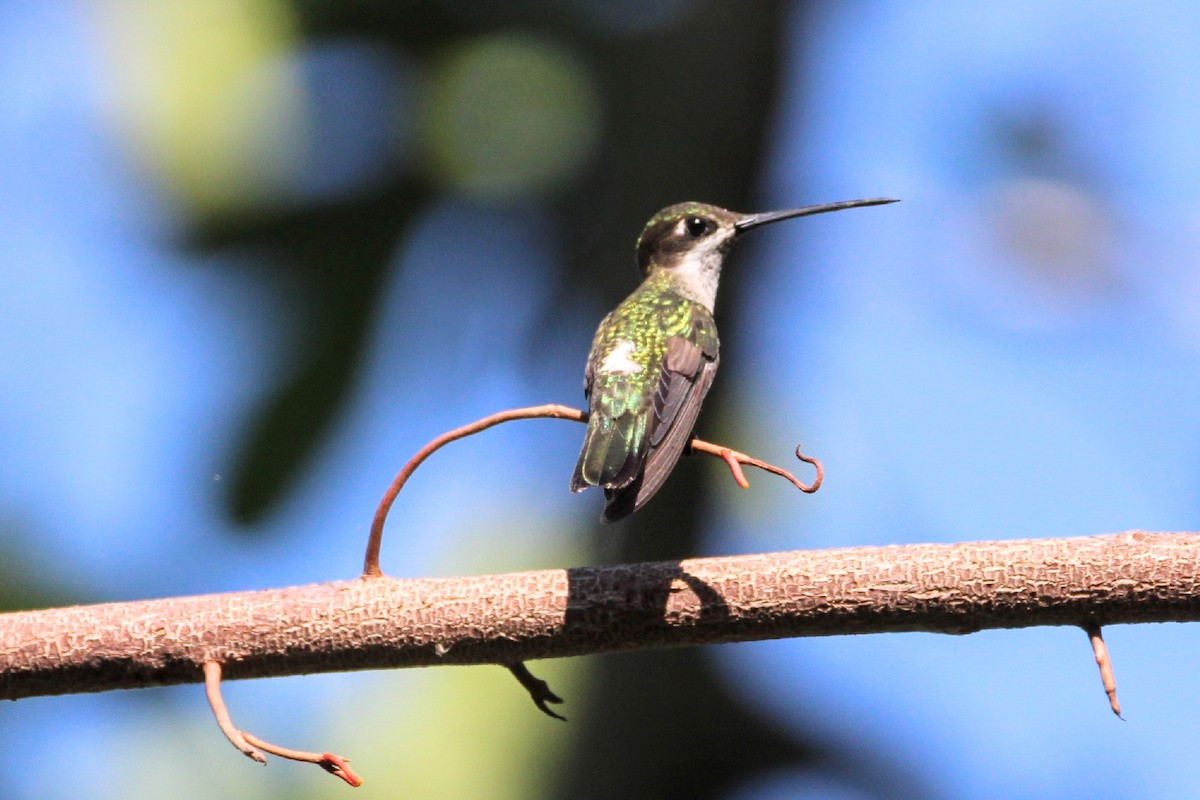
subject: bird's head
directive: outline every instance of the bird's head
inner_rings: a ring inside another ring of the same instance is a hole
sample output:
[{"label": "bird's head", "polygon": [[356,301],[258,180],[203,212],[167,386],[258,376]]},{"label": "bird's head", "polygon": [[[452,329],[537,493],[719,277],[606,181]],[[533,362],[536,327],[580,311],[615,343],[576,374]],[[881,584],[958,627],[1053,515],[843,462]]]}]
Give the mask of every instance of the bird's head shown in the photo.
[{"label": "bird's head", "polygon": [[745,231],[776,221],[851,208],[897,202],[893,199],[874,198],[823,204],[770,212],[743,214],[709,204],[689,202],[672,205],[658,212],[647,223],[638,239],[636,251],[639,269],[644,279],[661,271],[670,272],[681,287],[695,299],[711,308],[724,258],[733,242]]}]

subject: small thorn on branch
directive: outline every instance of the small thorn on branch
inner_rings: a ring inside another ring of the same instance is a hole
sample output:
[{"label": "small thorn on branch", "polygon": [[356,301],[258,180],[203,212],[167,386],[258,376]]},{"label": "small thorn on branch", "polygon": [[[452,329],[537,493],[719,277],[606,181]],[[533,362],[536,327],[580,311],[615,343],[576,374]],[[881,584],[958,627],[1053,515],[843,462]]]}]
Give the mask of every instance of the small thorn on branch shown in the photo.
[{"label": "small thorn on branch", "polygon": [[516,662],[505,666],[527,691],[538,709],[547,715],[558,720],[566,721],[566,717],[555,712],[548,707],[546,703],[562,704],[564,700],[551,691],[546,681],[538,678],[531,673],[523,662]]},{"label": "small thorn on branch", "polygon": [[222,667],[218,661],[206,661],[203,668],[205,681],[206,695],[220,729],[229,741],[241,752],[258,763],[266,765],[266,753],[291,760],[316,764],[329,773],[343,780],[352,787],[359,787],[363,781],[349,766],[349,759],[330,753],[313,753],[293,750],[275,745],[246,732],[238,730],[233,723],[220,691]]},{"label": "small thorn on branch", "polygon": [[750,484],[742,469],[741,464],[737,459],[735,452],[728,448],[722,448],[719,454],[725,461],[729,467],[735,481],[741,489],[750,489]]},{"label": "small thorn on branch", "polygon": [[1113,713],[1120,719],[1124,720],[1116,692],[1116,684],[1110,656],[1102,635],[1101,626],[1096,623],[1088,623],[1083,627],[1089,638],[1095,659],[1100,671],[1101,679]]}]

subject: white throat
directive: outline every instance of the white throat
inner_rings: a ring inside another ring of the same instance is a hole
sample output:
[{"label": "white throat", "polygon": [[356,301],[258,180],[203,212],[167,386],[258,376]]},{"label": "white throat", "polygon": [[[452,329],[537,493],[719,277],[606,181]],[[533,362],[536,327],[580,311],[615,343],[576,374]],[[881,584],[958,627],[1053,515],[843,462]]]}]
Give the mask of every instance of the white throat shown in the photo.
[{"label": "white throat", "polygon": [[671,270],[678,292],[685,297],[703,305],[711,312],[714,306],[723,259],[723,254],[715,248],[689,253],[680,264]]}]

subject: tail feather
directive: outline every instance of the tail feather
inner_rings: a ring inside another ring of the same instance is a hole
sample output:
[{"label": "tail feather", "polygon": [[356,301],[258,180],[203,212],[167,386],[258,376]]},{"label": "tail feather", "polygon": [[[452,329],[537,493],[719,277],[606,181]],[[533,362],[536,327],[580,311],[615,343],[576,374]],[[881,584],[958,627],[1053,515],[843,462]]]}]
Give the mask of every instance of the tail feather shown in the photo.
[{"label": "tail feather", "polygon": [[643,475],[639,474],[635,480],[623,488],[605,490],[606,504],[601,515],[601,522],[608,523],[619,520],[633,513],[639,506],[639,498],[642,493]]},{"label": "tail feather", "polygon": [[571,490],[578,493],[592,484],[610,489],[623,487],[635,479],[640,472],[646,424],[645,418],[639,418],[634,415],[626,415],[616,420],[611,420],[595,417],[589,422],[582,449],[571,482]]}]

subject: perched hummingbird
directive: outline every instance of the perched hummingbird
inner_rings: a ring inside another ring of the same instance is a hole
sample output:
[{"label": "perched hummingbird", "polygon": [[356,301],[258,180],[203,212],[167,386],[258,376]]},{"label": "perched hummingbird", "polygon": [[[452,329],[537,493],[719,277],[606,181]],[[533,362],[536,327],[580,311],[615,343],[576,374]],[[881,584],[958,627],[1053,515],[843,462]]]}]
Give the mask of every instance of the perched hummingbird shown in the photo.
[{"label": "perched hummingbird", "polygon": [[601,521],[617,521],[643,506],[661,488],[691,437],[693,427],[718,365],[718,336],[712,312],[724,258],[735,240],[747,230],[781,220],[851,208],[892,203],[893,199],[876,198],[839,202],[764,213],[741,214],[708,204],[689,202],[666,207],[649,220],[637,241],[636,252],[643,283],[599,323],[585,370],[585,392],[591,410],[582,450],[571,481],[572,492],[579,492],[591,485],[603,486],[607,500]]}]

